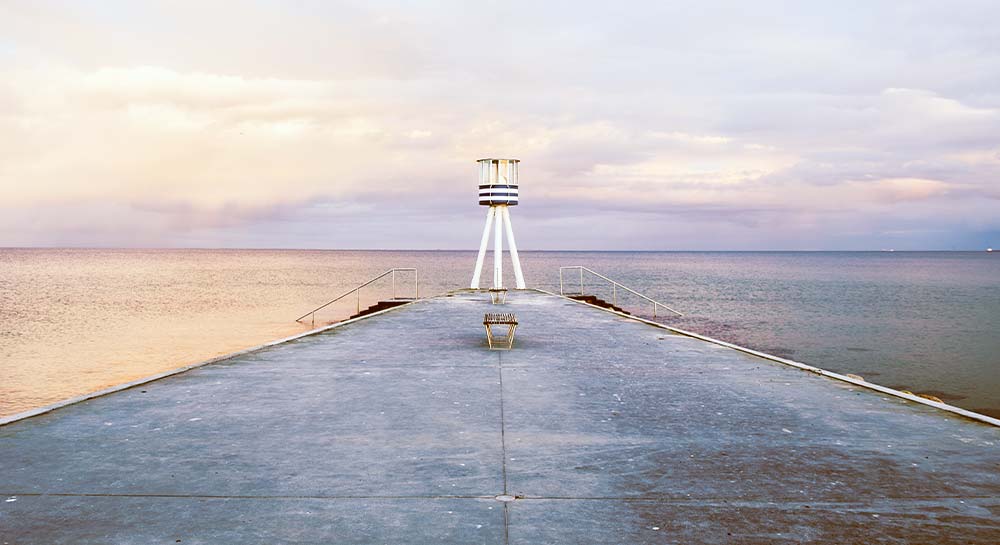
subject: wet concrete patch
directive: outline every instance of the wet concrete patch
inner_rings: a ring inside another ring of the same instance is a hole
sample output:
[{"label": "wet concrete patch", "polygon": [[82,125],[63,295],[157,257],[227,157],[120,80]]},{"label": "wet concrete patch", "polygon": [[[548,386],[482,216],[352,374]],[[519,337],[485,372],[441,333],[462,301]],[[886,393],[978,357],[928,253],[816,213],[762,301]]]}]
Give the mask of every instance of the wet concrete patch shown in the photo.
[{"label": "wet concrete patch", "polygon": [[722,499],[710,502],[625,501],[602,499],[525,500],[511,506],[509,535],[511,544],[594,544],[617,543],[640,544],[734,544],[867,543],[927,543],[944,544],[991,543],[1000,533],[1000,524],[990,516],[1000,505],[996,499],[952,500],[921,500],[863,503],[856,502],[822,503],[772,501],[750,502]]}]

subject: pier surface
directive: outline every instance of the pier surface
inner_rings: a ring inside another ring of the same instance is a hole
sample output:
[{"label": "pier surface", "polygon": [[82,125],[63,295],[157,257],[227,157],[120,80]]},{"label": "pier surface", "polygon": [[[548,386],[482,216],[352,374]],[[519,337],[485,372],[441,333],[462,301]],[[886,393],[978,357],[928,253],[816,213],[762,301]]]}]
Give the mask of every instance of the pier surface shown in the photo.
[{"label": "pier surface", "polygon": [[520,323],[512,352],[488,352],[482,325],[483,313],[494,310],[485,293],[462,292],[422,301],[328,331],[0,427],[0,544],[491,543],[999,543],[1000,539],[1000,429],[624,318],[583,304],[532,291],[512,292],[503,311],[516,313]]}]

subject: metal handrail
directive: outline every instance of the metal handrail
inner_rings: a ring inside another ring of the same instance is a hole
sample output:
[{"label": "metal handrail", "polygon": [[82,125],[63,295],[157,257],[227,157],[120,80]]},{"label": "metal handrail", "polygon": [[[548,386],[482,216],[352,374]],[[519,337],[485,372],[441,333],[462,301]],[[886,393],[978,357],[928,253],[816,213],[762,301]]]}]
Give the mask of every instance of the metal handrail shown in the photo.
[{"label": "metal handrail", "polygon": [[365,287],[388,275],[392,274],[392,299],[397,299],[396,294],[396,280],[395,273],[398,271],[412,271],[414,274],[414,300],[419,299],[418,278],[417,268],[392,268],[328,302],[297,318],[296,321],[300,322],[307,316],[312,316],[312,325],[315,326],[315,313],[320,310],[344,298],[353,293],[357,293],[357,312],[360,313],[360,290]]},{"label": "metal handrail", "polygon": [[560,294],[565,295],[563,275],[563,270],[575,269],[579,269],[580,287],[580,294],[583,295],[584,281],[584,271],[589,273],[611,283],[613,290],[613,299],[612,304],[617,306],[617,289],[621,288],[647,301],[653,303],[653,317],[656,317],[656,313],[657,307],[662,307],[678,316],[683,316],[683,314],[666,305],[623,285],[620,283],[590,269],[582,266],[564,266],[559,268],[560,284]]}]

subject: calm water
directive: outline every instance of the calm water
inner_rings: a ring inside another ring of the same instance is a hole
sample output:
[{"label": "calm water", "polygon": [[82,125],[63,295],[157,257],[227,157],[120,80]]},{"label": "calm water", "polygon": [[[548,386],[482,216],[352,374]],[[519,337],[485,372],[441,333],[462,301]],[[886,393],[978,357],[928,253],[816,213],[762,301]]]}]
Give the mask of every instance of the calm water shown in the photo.
[{"label": "calm water", "polygon": [[[466,286],[475,256],[468,252],[196,250],[54,250],[0,249],[0,415],[7,415],[306,330],[294,318],[392,266],[419,268],[421,296]],[[584,264],[688,314],[668,323],[840,372],[854,372],[881,384],[934,394],[957,405],[995,415],[1000,414],[1000,255],[979,253],[724,253],[526,252],[521,256],[529,286],[558,290],[558,266]],[[358,302],[350,298],[319,316],[319,321],[337,320],[351,314]],[[362,297],[365,306],[390,293],[387,281]],[[621,304],[630,310],[648,314],[648,309],[620,294]],[[588,281],[588,290],[610,295],[598,282]],[[412,289],[411,280],[399,277],[399,291]]]}]

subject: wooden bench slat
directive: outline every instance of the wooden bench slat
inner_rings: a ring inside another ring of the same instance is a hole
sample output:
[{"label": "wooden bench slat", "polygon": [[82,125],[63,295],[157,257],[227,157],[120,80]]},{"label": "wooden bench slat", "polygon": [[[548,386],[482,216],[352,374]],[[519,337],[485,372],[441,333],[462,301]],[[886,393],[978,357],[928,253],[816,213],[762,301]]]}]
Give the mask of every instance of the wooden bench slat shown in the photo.
[{"label": "wooden bench slat", "polygon": [[516,317],[511,313],[486,313],[484,316],[484,324],[517,324]]}]

